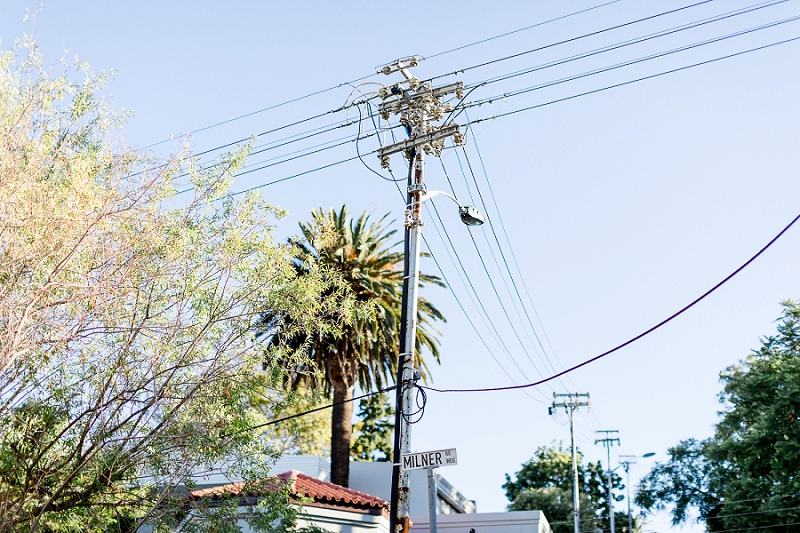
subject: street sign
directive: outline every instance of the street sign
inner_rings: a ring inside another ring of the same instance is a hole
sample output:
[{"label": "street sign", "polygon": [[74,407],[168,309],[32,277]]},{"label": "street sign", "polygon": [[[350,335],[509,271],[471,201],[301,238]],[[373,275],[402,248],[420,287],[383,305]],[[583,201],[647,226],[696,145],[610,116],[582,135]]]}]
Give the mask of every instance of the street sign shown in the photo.
[{"label": "street sign", "polygon": [[447,449],[416,453],[402,454],[402,470],[409,470],[429,468],[435,468],[443,466],[453,466],[457,465],[457,459],[456,448],[451,449]]}]

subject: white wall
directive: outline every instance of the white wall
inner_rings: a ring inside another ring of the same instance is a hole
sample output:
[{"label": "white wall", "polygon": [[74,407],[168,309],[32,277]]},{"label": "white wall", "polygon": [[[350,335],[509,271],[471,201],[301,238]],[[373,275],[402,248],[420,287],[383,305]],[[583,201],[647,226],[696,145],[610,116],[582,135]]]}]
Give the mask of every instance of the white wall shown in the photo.
[{"label": "white wall", "polygon": [[[442,533],[470,533],[471,528],[477,533],[553,533],[542,511],[516,511],[515,512],[485,513],[437,515],[437,532]],[[427,515],[411,515],[412,525],[410,529],[410,533],[429,533],[429,520]]]}]

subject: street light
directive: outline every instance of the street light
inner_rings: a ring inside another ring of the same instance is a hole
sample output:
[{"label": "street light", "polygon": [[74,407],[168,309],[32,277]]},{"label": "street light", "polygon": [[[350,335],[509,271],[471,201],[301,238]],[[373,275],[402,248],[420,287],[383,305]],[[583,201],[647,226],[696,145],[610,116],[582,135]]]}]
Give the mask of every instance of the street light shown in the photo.
[{"label": "street light", "polygon": [[652,457],[656,454],[653,452],[648,452],[641,456],[631,455],[619,455],[620,458],[626,458],[627,460],[620,461],[620,465],[625,469],[626,475],[627,502],[628,508],[628,515],[629,529],[628,533],[632,533],[632,519],[631,510],[630,487],[630,480],[629,469],[631,464],[635,464],[634,458],[647,458]]},{"label": "street light", "polygon": [[407,207],[410,207],[438,195],[444,195],[450,199],[458,205],[460,218],[463,223],[468,226],[481,226],[485,221],[485,215],[475,208],[471,206],[464,206],[453,196],[443,191],[427,191],[420,195],[420,200],[417,202],[413,202]]}]

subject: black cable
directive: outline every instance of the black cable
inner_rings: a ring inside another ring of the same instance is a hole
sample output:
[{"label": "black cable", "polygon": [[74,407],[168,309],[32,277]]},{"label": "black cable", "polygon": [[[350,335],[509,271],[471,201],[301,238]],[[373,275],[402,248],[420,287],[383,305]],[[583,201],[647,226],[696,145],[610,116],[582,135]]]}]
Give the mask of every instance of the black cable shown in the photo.
[{"label": "black cable", "polygon": [[[484,271],[506,319],[511,327],[514,336],[534,369],[539,375],[544,375],[537,367],[517,331],[500,296],[493,278],[489,271],[485,261],[482,255],[472,232],[468,232],[479,259]],[[442,160],[442,164],[444,167],[444,163]]]},{"label": "black cable", "polygon": [[264,423],[251,426],[240,431],[240,432],[247,431],[276,424],[320,411],[362,399],[394,390],[397,386],[390,386],[377,391],[364,394],[350,399],[332,403],[316,408],[284,417]]},{"label": "black cable", "polygon": [[754,4],[746,7],[671,28],[591,50],[578,54],[520,70],[471,84],[467,87],[484,86],[561,65],[619,49],[673,34],[724,20],[788,2],[790,0],[775,0]]},{"label": "black cable", "polygon": [[[357,106],[358,111],[359,115],[359,137],[357,137],[355,145],[357,154],[359,159],[364,166],[383,180],[392,182],[401,181],[405,180],[407,178],[388,178],[379,173],[370,167],[363,159],[360,153],[359,148],[358,142],[360,138],[361,132],[361,125],[363,120],[360,106]],[[377,132],[374,134],[377,135]]]},{"label": "black cable", "polygon": [[581,14],[619,2],[621,0],[613,0],[608,2],[574,12],[531,25],[491,37],[474,42],[428,56],[425,56],[425,59],[430,59],[457,51],[504,37],[541,26],[577,15]]},{"label": "black cable", "polygon": [[[512,383],[517,383],[516,381],[509,373],[496,357],[475,325],[472,319],[457,295],[454,290],[438,260],[424,234],[422,234],[422,239],[428,251],[429,255],[434,262],[446,286],[455,300],[468,322],[488,353],[506,375],[510,379]],[[542,402],[531,396],[526,391],[522,391],[532,400],[541,404]],[[405,196],[397,184],[395,182],[398,192],[405,202]],[[503,346],[511,359],[513,360],[507,347],[506,348],[501,339],[498,342]],[[434,224],[434,228],[442,241],[444,242],[438,227]],[[486,325],[486,320],[484,319],[484,315],[480,315],[484,321],[484,325]],[[439,217],[437,211],[437,216],[441,222],[441,218]],[[467,278],[471,285],[471,282],[467,276]],[[393,135],[394,143],[396,140]],[[445,248],[448,252],[448,256],[450,251]],[[472,304],[475,304],[474,299]],[[473,293],[475,290],[473,286]],[[450,256],[452,262],[452,256]],[[448,239],[449,241],[449,234]]]},{"label": "black cable", "polygon": [[662,12],[642,18],[591,32],[582,35],[559,41],[503,57],[460,69],[451,73],[436,76],[429,79],[430,81],[447,76],[461,74],[479,68],[525,55],[572,42],[582,39],[594,36],[642,22],[655,19],[664,16],[709,3],[715,0],[703,0],[698,2],[678,8]]},{"label": "black cable", "polygon": [[[496,232],[492,218],[489,213],[488,207],[483,197],[470,161],[466,149],[462,146],[463,153],[466,161],[485,214],[493,237],[501,256],[505,268],[521,306],[524,314],[545,359],[553,372],[557,372],[544,347],[534,326],[522,299],[515,280],[510,268]],[[497,261],[487,237],[487,241],[491,254],[497,265],[498,270],[501,270]],[[522,317],[519,313],[517,306],[513,305],[521,324],[523,322]],[[506,283],[506,291],[511,292]],[[533,340],[529,338],[533,345]],[[505,278],[503,278],[505,285]]]},{"label": "black cable", "polygon": [[181,138],[239,120],[245,118],[292,103],[306,99],[310,97],[325,93],[339,88],[377,75],[377,73],[373,73],[368,75],[324,89],[320,90],[276,104],[226,120],[188,132],[187,134],[183,134],[151,144],[140,149],[144,150],[156,146],[177,138]]},{"label": "black cable", "polygon": [[489,120],[493,120],[518,113],[535,109],[585,96],[636,83],[647,80],[709,64],[754,52],[800,40],[800,36],[771,43],[757,47],[719,57],[653,74],[588,91],[553,100],[547,102],[518,109],[513,111],[502,113],[489,117],[483,117],[472,122],[472,124],[477,124]]},{"label": "black cable", "polygon": [[462,108],[468,108],[482,105],[501,98],[508,98],[581,79],[656,59],[700,47],[770,28],[783,24],[800,20],[800,16],[795,16],[717,37],[649,55],[600,68],[552,81],[497,95],[463,105]]},{"label": "black cable", "polygon": [[548,337],[532,298],[525,283],[525,277],[522,272],[518,262],[501,214],[486,168],[481,152],[477,143],[477,139],[467,113],[467,127],[472,139],[472,142],[478,155],[481,166],[498,218],[502,230],[518,274],[519,274],[523,289],[527,296],[539,324],[551,351],[558,361],[558,357]]},{"label": "black cable", "polygon": [[637,341],[662,327],[687,311],[706,298],[742,271],[776,242],[780,238],[800,219],[798,214],[794,219],[754,255],[738,268],[704,293],[682,308],[668,317],[634,337],[618,345],[613,348],[553,375],[538,381],[522,385],[471,389],[440,389],[424,386],[428,390],[436,392],[487,392],[530,388],[546,383],[581,368],[605,357]]},{"label": "black cable", "polygon": [[[753,48],[704,61],[653,74],[565,97],[503,113],[474,120],[471,124],[475,124],[536,109],[558,103],[628,85],[709,64],[754,52],[800,40],[800,36]],[[358,155],[353,157],[337,161],[333,163],[272,181],[232,194],[238,195],[288,180],[357,159]],[[377,152],[377,150],[361,155],[370,155]],[[189,192],[187,189],[179,193]]]}]

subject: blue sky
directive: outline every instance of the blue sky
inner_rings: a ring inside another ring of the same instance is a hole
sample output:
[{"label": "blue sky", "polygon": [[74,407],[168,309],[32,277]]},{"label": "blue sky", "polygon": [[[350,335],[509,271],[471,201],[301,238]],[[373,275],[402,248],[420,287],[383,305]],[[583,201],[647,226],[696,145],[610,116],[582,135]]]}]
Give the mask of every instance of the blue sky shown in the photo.
[{"label": "blue sky", "polygon": [[[523,278],[542,324],[532,317],[554,367],[565,368],[622,343],[687,304],[743,263],[800,212],[800,159],[799,42],[792,42],[695,68],[476,124],[465,149],[510,262],[512,257],[498,222],[502,219],[522,275],[511,266],[520,289]],[[5,47],[32,30],[49,64],[76,55],[97,70],[116,69],[108,90],[115,105],[135,112],[123,135],[130,146],[141,147],[369,74],[394,58],[415,54],[426,56],[604,3],[600,1],[466,2],[148,2],[52,1],[34,19],[23,20],[30,1],[6,0],[0,7],[0,36]],[[500,486],[539,446],[570,439],[565,417],[546,414],[553,390],[591,392],[592,408],[578,414],[580,448],[591,460],[605,459],[605,450],[593,444],[595,429],[619,429],[623,446],[614,453],[657,452],[656,461],[681,438],[710,436],[718,412],[719,372],[745,355],[773,330],[781,299],[800,297],[797,269],[800,228],[795,228],[732,281],[683,316],[644,339],[529,396],[519,392],[461,395],[430,394],[424,419],[412,429],[415,450],[457,447],[460,465],[441,472],[483,511],[500,511],[507,504]],[[516,313],[515,298],[500,258],[489,253],[494,238],[487,227],[469,230],[460,224],[451,205],[440,199],[437,208],[484,305],[522,372],[512,364],[484,324],[437,233],[438,221],[427,219],[424,232],[448,279],[495,356],[520,383],[549,373]],[[402,202],[393,184],[379,179],[357,160],[261,189],[265,198],[291,212],[276,228],[281,237],[290,235],[313,208],[348,205],[353,213],[368,209],[402,218]],[[619,0],[597,9],[424,61],[416,70],[423,79],[688,5],[693,2]],[[800,36],[800,20],[495,102],[470,110],[469,119],[476,120]],[[800,15],[798,1],[787,2],[477,89],[468,100],[493,96]],[[442,365],[433,369],[435,387],[505,386],[511,383],[483,346],[448,291],[424,289],[449,320],[442,328]],[[756,4],[719,0],[439,80],[473,83]],[[195,134],[191,143],[200,151],[342,106],[352,89],[346,86]],[[248,188],[356,155],[349,144],[240,177],[235,188]],[[462,152],[447,152],[442,161],[461,201],[480,202]],[[257,139],[264,142],[358,116],[354,109]],[[427,158],[426,180],[430,189],[448,188],[440,161]],[[468,232],[472,232],[503,303],[494,294]],[[659,514],[647,523],[656,531],[668,531],[668,517]],[[477,152],[480,152],[500,213],[495,212]],[[363,153],[378,147],[373,137],[358,144]],[[151,149],[165,155],[177,144],[167,142]],[[646,473],[646,459],[632,469],[633,478]],[[423,269],[434,274],[436,265],[424,259]],[[364,81],[387,83],[391,78],[375,76]],[[364,160],[379,171],[374,154]],[[395,158],[393,166],[402,175],[402,160]]]}]

